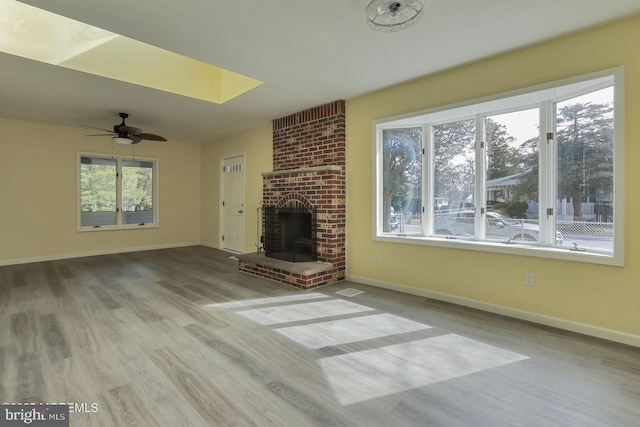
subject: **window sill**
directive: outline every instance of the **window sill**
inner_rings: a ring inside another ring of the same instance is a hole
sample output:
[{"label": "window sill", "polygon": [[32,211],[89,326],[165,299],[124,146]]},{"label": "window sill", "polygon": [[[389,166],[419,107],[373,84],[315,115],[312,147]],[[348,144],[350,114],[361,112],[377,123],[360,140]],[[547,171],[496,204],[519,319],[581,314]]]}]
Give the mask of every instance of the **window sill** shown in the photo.
[{"label": "window sill", "polygon": [[535,245],[519,244],[507,244],[500,242],[480,241],[456,239],[451,239],[436,237],[428,237],[416,235],[403,235],[384,234],[384,235],[374,235],[374,241],[406,244],[476,251],[522,256],[526,256],[559,260],[617,266],[624,266],[623,258],[594,252],[579,252],[564,248],[552,246],[544,247]]},{"label": "window sill", "polygon": [[136,224],[128,224],[124,225],[107,225],[95,227],[91,226],[78,227],[77,230],[79,232],[114,231],[124,230],[145,229],[155,228],[159,228],[159,224],[146,224],[142,225]]}]

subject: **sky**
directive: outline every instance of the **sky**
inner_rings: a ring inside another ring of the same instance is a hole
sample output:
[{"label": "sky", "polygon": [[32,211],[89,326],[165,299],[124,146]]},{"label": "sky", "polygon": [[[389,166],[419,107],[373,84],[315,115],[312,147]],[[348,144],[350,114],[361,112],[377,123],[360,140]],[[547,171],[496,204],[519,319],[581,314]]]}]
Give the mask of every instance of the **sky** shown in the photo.
[{"label": "sky", "polygon": [[[515,138],[513,146],[518,146],[529,139],[538,136],[538,131],[539,115],[538,108],[531,109],[491,116],[494,121],[506,126],[507,133]],[[598,103],[602,104],[604,103],[613,102],[613,87],[607,88],[576,97],[562,102],[558,104],[585,102]]]}]

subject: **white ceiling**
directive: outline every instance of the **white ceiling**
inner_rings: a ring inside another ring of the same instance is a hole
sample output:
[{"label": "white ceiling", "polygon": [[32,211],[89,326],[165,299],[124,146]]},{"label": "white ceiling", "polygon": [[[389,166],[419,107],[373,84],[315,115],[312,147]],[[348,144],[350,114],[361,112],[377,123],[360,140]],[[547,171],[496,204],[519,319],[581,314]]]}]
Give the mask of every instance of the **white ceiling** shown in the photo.
[{"label": "white ceiling", "polygon": [[[263,81],[263,85],[222,105],[218,105],[0,53],[0,116],[68,125],[86,125],[109,128],[119,121],[116,113],[123,111],[131,114],[127,124],[180,141],[206,142],[268,123],[273,119],[338,99],[348,99],[382,88],[557,36],[640,12],[640,0],[426,0],[426,14],[415,27],[400,33],[383,34],[371,30],[366,24],[364,11],[369,0],[252,0],[230,1],[208,0],[112,0],[99,2],[83,0],[23,0],[23,2]],[[128,64],[123,51],[122,66]]]}]

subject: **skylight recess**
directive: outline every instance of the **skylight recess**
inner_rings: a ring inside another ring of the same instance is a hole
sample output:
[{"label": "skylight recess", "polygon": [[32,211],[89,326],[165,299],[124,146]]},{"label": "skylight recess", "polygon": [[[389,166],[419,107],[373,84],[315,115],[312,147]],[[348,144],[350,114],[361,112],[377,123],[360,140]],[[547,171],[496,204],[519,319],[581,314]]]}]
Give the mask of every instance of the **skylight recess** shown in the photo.
[{"label": "skylight recess", "polygon": [[0,51],[29,59],[100,76],[215,103],[222,104],[262,84],[260,81],[138,41],[12,0],[0,0]]}]

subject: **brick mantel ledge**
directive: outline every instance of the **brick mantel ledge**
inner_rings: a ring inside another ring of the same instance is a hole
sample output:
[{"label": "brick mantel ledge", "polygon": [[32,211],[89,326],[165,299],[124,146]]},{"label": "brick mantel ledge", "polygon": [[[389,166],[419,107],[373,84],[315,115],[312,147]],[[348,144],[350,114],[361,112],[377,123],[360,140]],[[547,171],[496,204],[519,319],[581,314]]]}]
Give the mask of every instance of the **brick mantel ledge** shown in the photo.
[{"label": "brick mantel ledge", "polygon": [[314,172],[333,171],[342,171],[344,168],[338,165],[325,165],[321,166],[288,169],[271,172],[261,172],[262,177],[277,177],[277,176],[293,174]]}]

